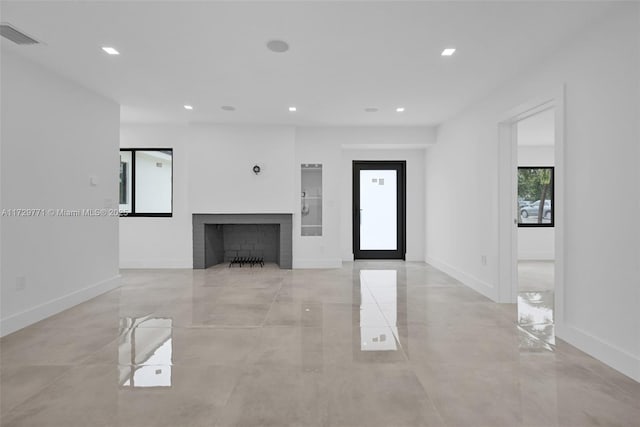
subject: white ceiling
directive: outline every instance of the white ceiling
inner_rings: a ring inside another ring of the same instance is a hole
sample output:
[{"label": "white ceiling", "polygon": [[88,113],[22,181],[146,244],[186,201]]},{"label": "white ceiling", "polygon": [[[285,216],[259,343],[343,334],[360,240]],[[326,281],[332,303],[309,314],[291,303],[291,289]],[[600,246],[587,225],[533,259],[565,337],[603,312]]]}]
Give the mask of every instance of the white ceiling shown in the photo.
[{"label": "white ceiling", "polygon": [[[197,122],[321,125],[434,125],[453,115],[544,56],[552,54],[566,38],[602,15],[611,4],[604,2],[270,2],[113,1],[109,2],[1,1],[1,19],[45,43],[39,46],[19,47],[3,39],[1,49],[12,50],[122,104],[123,122]],[[291,45],[289,53],[275,54],[265,48],[267,40],[281,37]],[[118,56],[107,56],[100,47],[113,46],[122,53]],[[454,57],[440,57],[443,47],[457,47]],[[236,106],[235,112],[222,111],[222,104]],[[378,113],[364,113],[365,107],[378,107]],[[183,103],[194,105],[194,111],[184,111]],[[286,108],[294,104],[299,111],[292,114]],[[395,112],[397,105],[407,109],[401,114]]]},{"label": "white ceiling", "polygon": [[527,118],[517,123],[517,143],[521,146],[553,146],[555,139],[555,113],[553,109],[550,109]]}]

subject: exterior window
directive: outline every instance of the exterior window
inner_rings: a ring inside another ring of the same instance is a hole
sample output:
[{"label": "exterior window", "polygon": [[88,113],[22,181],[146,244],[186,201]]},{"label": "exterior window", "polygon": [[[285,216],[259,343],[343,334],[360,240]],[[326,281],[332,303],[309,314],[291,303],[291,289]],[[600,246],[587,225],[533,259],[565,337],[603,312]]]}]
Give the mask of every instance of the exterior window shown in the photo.
[{"label": "exterior window", "polygon": [[518,227],[554,227],[554,167],[518,167]]},{"label": "exterior window", "polygon": [[119,207],[121,216],[134,216],[167,217],[172,216],[172,201],[173,191],[172,184],[173,174],[172,149],[148,149],[120,149],[120,188]]},{"label": "exterior window", "polygon": [[131,185],[132,151],[120,151],[120,195],[119,199],[120,209],[121,212],[131,212]]}]

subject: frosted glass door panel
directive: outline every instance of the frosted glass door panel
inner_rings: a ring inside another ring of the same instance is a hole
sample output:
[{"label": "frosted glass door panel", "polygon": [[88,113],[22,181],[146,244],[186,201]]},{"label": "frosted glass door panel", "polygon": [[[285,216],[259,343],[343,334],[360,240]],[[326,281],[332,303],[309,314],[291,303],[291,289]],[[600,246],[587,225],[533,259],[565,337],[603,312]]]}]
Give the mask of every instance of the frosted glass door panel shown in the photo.
[{"label": "frosted glass door panel", "polygon": [[360,250],[397,250],[397,170],[360,170]]}]

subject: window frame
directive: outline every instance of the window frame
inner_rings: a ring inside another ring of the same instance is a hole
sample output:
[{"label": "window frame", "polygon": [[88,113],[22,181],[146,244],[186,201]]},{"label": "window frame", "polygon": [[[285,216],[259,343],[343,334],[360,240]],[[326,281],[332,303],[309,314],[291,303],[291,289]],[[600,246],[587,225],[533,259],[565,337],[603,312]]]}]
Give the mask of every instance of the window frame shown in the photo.
[{"label": "window frame", "polygon": [[[152,147],[148,148],[144,147],[138,148],[120,148],[120,152],[131,152],[131,175],[130,179],[131,183],[131,212],[120,212],[119,217],[172,217],[173,215],[174,176],[174,165],[173,148],[162,148]],[[136,211],[136,151],[167,151],[171,153],[171,212],[140,213]]]},{"label": "window frame", "polygon": [[554,176],[555,166],[518,166],[517,169],[518,176],[521,169],[525,169],[529,170],[534,169],[546,169],[550,170],[551,190],[551,198],[549,199],[551,206],[551,217],[549,223],[521,223],[520,221],[521,217],[520,212],[521,211],[518,200],[519,192],[517,187],[516,196],[516,204],[518,204],[517,215],[518,220],[517,225],[518,227],[529,228],[534,228],[538,227],[547,228],[551,228],[555,227],[555,174]]}]

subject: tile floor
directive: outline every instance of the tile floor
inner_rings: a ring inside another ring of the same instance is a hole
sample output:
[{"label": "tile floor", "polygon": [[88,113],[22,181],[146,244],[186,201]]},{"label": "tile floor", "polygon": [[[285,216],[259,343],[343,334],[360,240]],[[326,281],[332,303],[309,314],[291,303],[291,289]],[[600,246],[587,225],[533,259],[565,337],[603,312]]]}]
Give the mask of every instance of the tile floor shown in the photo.
[{"label": "tile floor", "polygon": [[553,261],[529,261],[519,260],[518,265],[518,327],[520,334],[520,350],[525,351],[555,351],[555,330],[553,313],[555,294],[555,267]]},{"label": "tile floor", "polygon": [[555,266],[553,261],[532,261],[518,260],[518,289],[521,291],[554,291],[554,282]]},{"label": "tile floor", "polygon": [[[441,272],[423,263],[359,262],[334,270],[280,270],[270,264],[262,269],[216,267],[205,271],[179,270],[124,270],[122,287],[0,340],[0,374],[1,426],[254,426],[261,425],[290,426],[637,426],[640,419],[640,385],[558,339],[553,351],[531,351],[535,345],[523,348],[516,304],[495,304]],[[544,308],[531,316],[544,315]]]}]

